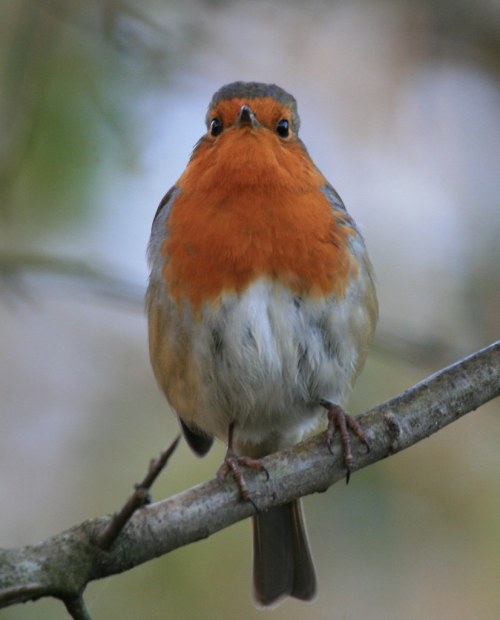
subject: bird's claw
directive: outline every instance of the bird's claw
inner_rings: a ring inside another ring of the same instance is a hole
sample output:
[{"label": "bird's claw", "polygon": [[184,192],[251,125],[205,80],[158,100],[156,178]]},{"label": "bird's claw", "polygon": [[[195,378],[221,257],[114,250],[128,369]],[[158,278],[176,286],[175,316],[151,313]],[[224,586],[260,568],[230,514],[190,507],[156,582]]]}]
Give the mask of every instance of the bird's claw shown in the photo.
[{"label": "bird's claw", "polygon": [[327,445],[331,453],[333,453],[333,438],[337,430],[339,431],[344,457],[344,463],[346,470],[346,483],[349,482],[353,459],[351,447],[351,441],[350,432],[354,434],[369,452],[370,447],[365,435],[357,421],[346,413],[340,406],[328,401],[323,400],[319,403],[327,410],[328,424],[326,434]]},{"label": "bird's claw", "polygon": [[256,509],[256,507],[250,496],[250,493],[242,471],[244,467],[261,471],[265,473],[267,481],[269,478],[269,473],[260,460],[249,457],[236,455],[230,447],[227,452],[223,463],[217,472],[217,479],[222,483],[231,472],[239,488],[243,501],[249,501]]}]

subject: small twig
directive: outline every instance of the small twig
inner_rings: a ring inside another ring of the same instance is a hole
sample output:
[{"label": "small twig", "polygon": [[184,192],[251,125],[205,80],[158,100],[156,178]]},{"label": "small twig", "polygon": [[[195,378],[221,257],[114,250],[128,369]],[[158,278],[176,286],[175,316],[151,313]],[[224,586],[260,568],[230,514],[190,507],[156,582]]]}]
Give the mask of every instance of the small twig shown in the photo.
[{"label": "small twig", "polygon": [[92,620],[92,619],[88,611],[82,596],[75,596],[62,599],[65,605],[68,612],[73,619],[74,620]]},{"label": "small twig", "polygon": [[106,528],[100,533],[95,542],[102,550],[109,550],[136,510],[148,503],[149,492],[156,479],[166,465],[170,457],[177,447],[180,440],[180,436],[178,436],[169,447],[162,452],[158,459],[150,461],[148,472],[145,477],[140,483],[135,485],[135,490],[129,497],[123,507],[117,512],[113,516]]}]

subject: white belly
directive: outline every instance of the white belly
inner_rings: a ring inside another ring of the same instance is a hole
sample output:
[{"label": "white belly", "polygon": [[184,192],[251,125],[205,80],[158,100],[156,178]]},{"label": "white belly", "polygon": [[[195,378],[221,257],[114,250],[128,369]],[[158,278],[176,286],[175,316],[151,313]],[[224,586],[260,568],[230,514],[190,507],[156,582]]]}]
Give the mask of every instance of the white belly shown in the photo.
[{"label": "white belly", "polygon": [[321,398],[340,404],[344,403],[351,388],[358,365],[358,330],[365,331],[366,327],[359,324],[369,322],[366,313],[354,304],[356,290],[349,291],[341,302],[331,298],[305,301],[278,284],[262,278],[239,296],[226,294],[221,302],[204,308],[192,349],[199,379],[199,411],[210,411],[210,423],[193,421],[208,433],[224,437],[230,422],[236,421],[236,434],[249,443],[258,443],[278,434],[283,445],[289,445],[313,425],[323,410],[318,403]]}]

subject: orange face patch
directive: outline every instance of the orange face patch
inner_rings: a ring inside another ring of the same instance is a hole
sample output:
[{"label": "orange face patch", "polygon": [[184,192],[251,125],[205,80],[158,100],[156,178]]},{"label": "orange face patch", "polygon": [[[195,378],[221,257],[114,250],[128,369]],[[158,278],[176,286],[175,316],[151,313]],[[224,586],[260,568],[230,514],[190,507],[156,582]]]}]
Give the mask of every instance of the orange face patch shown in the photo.
[{"label": "orange face patch", "polygon": [[264,276],[280,282],[298,294],[316,296],[331,294],[342,296],[349,281],[356,270],[356,263],[348,248],[348,236],[356,234],[346,221],[336,224],[331,206],[321,189],[326,182],[297,139],[281,140],[273,129],[287,108],[273,100],[258,99],[248,102],[262,127],[257,128],[232,126],[244,101],[234,100],[222,102],[216,107],[227,127],[216,139],[203,139],[198,145],[186,170],[178,182],[180,192],[173,205],[168,222],[168,234],[161,251],[168,259],[163,272],[172,296],[180,300],[186,297],[197,310],[203,302],[216,299],[223,292],[241,292],[255,280]]},{"label": "orange face patch", "polygon": [[241,106],[248,105],[252,110],[256,116],[260,124],[269,129],[274,131],[278,122],[283,119],[291,120],[291,112],[287,106],[270,97],[261,97],[263,98],[251,99],[237,98],[220,102],[210,110],[209,118],[218,118],[222,121],[224,130],[233,125],[234,125],[240,112]]}]

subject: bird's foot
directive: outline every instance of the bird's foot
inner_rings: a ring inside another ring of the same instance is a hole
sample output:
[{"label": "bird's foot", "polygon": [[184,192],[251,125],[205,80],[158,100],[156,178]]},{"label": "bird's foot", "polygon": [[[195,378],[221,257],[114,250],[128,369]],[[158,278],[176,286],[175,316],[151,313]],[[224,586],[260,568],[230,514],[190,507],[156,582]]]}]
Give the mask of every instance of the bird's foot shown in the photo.
[{"label": "bird's foot", "polygon": [[244,501],[249,501],[256,507],[254,503],[250,497],[250,493],[243,474],[243,468],[249,468],[264,472],[269,481],[269,473],[260,460],[249,457],[236,455],[233,449],[229,446],[223,463],[217,472],[217,479],[222,483],[231,472],[240,490],[241,496]]},{"label": "bird's foot", "polygon": [[344,457],[344,464],[347,472],[346,479],[347,484],[350,478],[351,468],[353,461],[350,432],[352,432],[367,449],[369,452],[370,448],[368,442],[358,422],[352,417],[347,414],[340,406],[323,399],[320,403],[327,411],[328,423],[326,434],[327,444],[331,453],[333,453],[333,438],[337,430],[339,431]]}]

